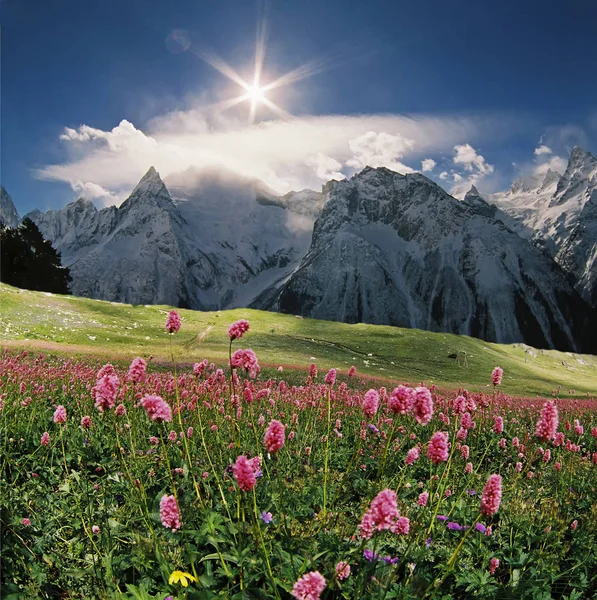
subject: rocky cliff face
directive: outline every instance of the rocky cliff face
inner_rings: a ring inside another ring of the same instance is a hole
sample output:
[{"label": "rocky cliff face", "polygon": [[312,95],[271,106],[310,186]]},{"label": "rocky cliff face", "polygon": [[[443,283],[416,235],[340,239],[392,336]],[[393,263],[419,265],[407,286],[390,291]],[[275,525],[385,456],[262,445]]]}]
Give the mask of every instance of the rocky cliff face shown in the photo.
[{"label": "rocky cliff face", "polygon": [[7,192],[3,186],[0,186],[0,222],[4,224],[7,227],[12,228],[17,227],[20,222],[20,219],[11,197]]}]

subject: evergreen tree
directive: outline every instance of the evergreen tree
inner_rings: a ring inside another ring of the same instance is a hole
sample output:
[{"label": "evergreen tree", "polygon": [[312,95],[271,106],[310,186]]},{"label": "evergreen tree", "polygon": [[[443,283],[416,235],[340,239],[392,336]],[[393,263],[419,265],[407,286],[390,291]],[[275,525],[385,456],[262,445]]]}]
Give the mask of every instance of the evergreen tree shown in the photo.
[{"label": "evergreen tree", "polygon": [[2,225],[0,229],[0,281],[18,287],[32,290],[68,294],[68,285],[71,280],[69,270],[61,265],[60,253],[53,248],[50,241],[44,239],[34,222],[26,217],[18,228],[7,228]]}]

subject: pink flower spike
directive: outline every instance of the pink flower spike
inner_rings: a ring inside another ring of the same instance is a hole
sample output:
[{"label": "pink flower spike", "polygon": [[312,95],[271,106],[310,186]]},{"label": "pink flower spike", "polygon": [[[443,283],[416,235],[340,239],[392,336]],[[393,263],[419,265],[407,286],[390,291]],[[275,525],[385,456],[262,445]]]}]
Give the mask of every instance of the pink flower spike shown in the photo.
[{"label": "pink flower spike", "polygon": [[229,327],[228,331],[228,335],[231,341],[233,340],[242,338],[243,334],[249,330],[250,326],[249,321],[242,319],[235,322]]},{"label": "pink flower spike", "polygon": [[284,446],[285,440],[285,431],[284,426],[279,420],[272,420],[269,425],[266,431],[264,441],[265,447],[269,453],[274,453],[279,451]]},{"label": "pink flower spike", "polygon": [[537,423],[535,431],[535,435],[541,440],[544,441],[553,440],[556,436],[559,423],[558,409],[553,401],[549,401],[544,404],[540,418]]},{"label": "pink flower spike", "polygon": [[256,484],[256,478],[255,473],[250,462],[245,455],[239,455],[236,462],[233,466],[233,474],[241,490],[246,492],[252,490]]},{"label": "pink flower spike", "polygon": [[147,395],[141,401],[141,406],[145,409],[150,420],[158,422],[172,422],[172,411],[170,406],[161,397],[154,395]]},{"label": "pink flower spike", "polygon": [[345,580],[350,576],[351,570],[350,565],[345,561],[341,561],[337,563],[335,568],[336,576],[339,581]]},{"label": "pink flower spike", "polygon": [[427,455],[433,464],[438,464],[447,461],[449,456],[448,433],[439,431],[433,434],[428,444]]},{"label": "pink flower spike", "polygon": [[369,389],[365,394],[363,398],[362,405],[362,409],[366,416],[370,419],[374,417],[378,410],[379,404],[379,395],[376,389]]},{"label": "pink flower spike", "polygon": [[170,529],[175,530],[180,529],[181,524],[178,506],[174,495],[165,495],[161,497],[160,506],[160,517],[163,526]]},{"label": "pink flower spike", "polygon": [[325,377],[325,383],[331,386],[333,386],[336,380],[336,378],[337,372],[335,368],[331,368],[328,372]]},{"label": "pink flower spike", "polygon": [[433,401],[430,390],[425,387],[417,387],[415,390],[416,394],[414,402],[414,415],[417,422],[422,425],[426,425],[432,420],[434,406],[433,405]]},{"label": "pink flower spike", "polygon": [[47,431],[43,433],[40,440],[40,444],[43,446],[47,446],[48,445],[50,441],[50,437],[48,432]]},{"label": "pink flower spike", "polygon": [[178,312],[172,309],[168,315],[167,320],[165,326],[166,331],[170,334],[177,333],[181,326],[181,320],[180,316]]},{"label": "pink flower spike", "polygon": [[499,509],[502,496],[502,477],[498,474],[492,474],[489,478],[483,491],[480,510],[484,516],[490,516],[496,513]]},{"label": "pink flower spike", "polygon": [[293,597],[297,600],[319,600],[322,593],[326,586],[326,580],[317,570],[306,574],[296,581],[293,587],[292,592]]},{"label": "pink flower spike", "polygon": [[59,405],[56,409],[53,415],[53,419],[54,423],[56,423],[60,424],[65,423],[67,419],[67,415],[65,407],[61,405]]},{"label": "pink flower spike", "polygon": [[503,375],[503,371],[504,370],[499,367],[495,367],[492,373],[492,382],[494,386],[498,386],[501,384]]}]

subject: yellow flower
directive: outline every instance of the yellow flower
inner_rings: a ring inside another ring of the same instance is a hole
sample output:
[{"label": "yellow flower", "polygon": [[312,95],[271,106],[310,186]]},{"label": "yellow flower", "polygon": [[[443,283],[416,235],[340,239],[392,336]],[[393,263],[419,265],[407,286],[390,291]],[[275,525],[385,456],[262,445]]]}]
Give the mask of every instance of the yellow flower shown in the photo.
[{"label": "yellow flower", "polygon": [[197,580],[194,576],[189,573],[176,570],[172,572],[169,578],[169,584],[171,585],[177,583],[181,583],[183,587],[188,587],[189,583],[188,579],[193,582],[197,582]]}]

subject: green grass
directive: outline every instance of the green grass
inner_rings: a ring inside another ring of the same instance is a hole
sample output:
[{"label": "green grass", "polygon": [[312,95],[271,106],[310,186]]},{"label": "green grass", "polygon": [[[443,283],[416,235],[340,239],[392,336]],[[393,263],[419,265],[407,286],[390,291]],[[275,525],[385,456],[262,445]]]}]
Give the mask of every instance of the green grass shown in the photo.
[{"label": "green grass", "polygon": [[[384,326],[360,324],[353,325],[297,318],[293,316],[247,309],[213,312],[179,310],[184,323],[180,333],[171,338],[163,329],[169,306],[136,306],[22,290],[0,284],[0,342],[6,346],[35,348],[78,355],[95,355],[104,360],[127,360],[135,356],[154,356],[157,361],[169,359],[172,340],[176,361],[190,363],[206,358],[224,366],[228,355],[227,325],[240,318],[247,318],[251,324],[251,330],[236,347],[252,347],[264,367],[284,366],[291,382],[296,369],[304,370],[311,362],[316,362],[320,371],[335,367],[345,372],[353,363],[361,376],[378,379],[380,384],[390,386],[398,382],[435,384],[444,388],[465,387],[470,390],[489,390],[490,373],[497,364],[504,369],[503,392],[519,396],[549,395],[553,389],[561,385],[561,395],[581,397],[597,395],[597,357],[555,351],[533,350],[525,355],[525,346],[493,344],[469,337]],[[459,351],[467,352],[467,366],[458,363],[448,355]]]}]

